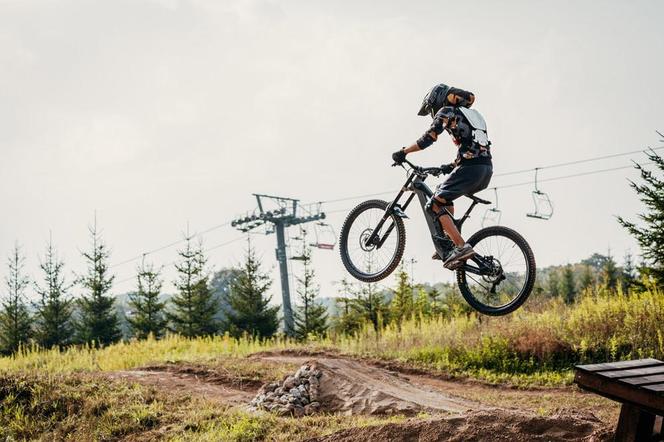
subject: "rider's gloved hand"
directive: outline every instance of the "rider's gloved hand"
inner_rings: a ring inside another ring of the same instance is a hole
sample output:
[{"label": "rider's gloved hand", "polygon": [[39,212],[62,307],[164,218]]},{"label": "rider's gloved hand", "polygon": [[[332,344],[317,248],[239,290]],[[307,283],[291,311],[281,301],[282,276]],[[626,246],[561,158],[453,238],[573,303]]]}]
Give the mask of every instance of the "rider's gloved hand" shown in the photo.
[{"label": "rider's gloved hand", "polygon": [[446,175],[449,174],[453,171],[456,166],[454,163],[449,163],[451,164],[442,165],[440,166],[440,170],[442,174]]},{"label": "rider's gloved hand", "polygon": [[392,154],[392,160],[397,164],[401,164],[405,161],[406,157],[406,153],[404,149],[402,148],[403,149],[397,151]]}]

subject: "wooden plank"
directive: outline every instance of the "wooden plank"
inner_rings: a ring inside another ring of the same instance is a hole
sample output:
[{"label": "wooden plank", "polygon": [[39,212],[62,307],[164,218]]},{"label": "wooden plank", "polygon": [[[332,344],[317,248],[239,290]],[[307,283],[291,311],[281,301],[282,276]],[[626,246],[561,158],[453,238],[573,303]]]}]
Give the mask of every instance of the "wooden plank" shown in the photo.
[{"label": "wooden plank", "polygon": [[651,439],[653,434],[655,420],[655,416],[629,404],[623,404],[620,415],[615,437],[615,442],[625,442],[646,441]]},{"label": "wooden plank", "polygon": [[664,384],[656,384],[654,385],[649,385],[641,386],[642,389],[658,393],[664,393]]},{"label": "wooden plank", "polygon": [[586,371],[593,371],[616,370],[625,368],[644,367],[660,364],[664,362],[653,358],[649,358],[645,359],[633,360],[606,363],[579,365],[574,368]]},{"label": "wooden plank", "polygon": [[635,386],[642,385],[651,384],[664,383],[664,374],[660,374],[658,375],[649,375],[637,377],[633,377],[623,378],[619,379],[620,382],[624,382]]},{"label": "wooden plank", "polygon": [[620,402],[626,402],[650,410],[659,415],[664,415],[664,385],[660,384],[653,386],[637,387],[621,382],[616,382],[615,379],[607,378],[595,373],[577,370],[575,374],[575,382],[584,389],[589,390],[601,395]]},{"label": "wooden plank", "polygon": [[635,377],[649,375],[655,375],[664,374],[664,362],[658,366],[654,366],[646,368],[624,369],[622,370],[604,371],[595,374],[605,377],[618,379],[630,377]]}]

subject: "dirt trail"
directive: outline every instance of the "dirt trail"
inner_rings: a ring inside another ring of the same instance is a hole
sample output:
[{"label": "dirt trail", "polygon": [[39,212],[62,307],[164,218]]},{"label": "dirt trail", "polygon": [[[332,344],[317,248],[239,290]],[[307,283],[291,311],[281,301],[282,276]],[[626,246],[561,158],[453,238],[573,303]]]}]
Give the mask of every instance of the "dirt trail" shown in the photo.
[{"label": "dirt trail", "polygon": [[[320,385],[320,399],[323,411],[347,414],[402,414],[413,416],[422,411],[430,412],[431,419],[411,418],[405,422],[343,430],[315,440],[330,441],[365,442],[369,440],[420,441],[565,441],[569,440],[590,441],[610,441],[618,408],[608,401],[579,392],[572,388],[525,391],[461,381],[444,380],[422,373],[392,371],[375,363],[329,354],[302,355],[285,352],[256,354],[248,359],[274,365],[285,364],[296,366],[311,362],[321,370]],[[111,379],[142,383],[175,394],[186,394],[237,406],[246,406],[257,393],[261,382],[256,379],[240,384],[233,381],[232,372],[221,374],[210,367],[181,364],[169,364],[107,374]]]},{"label": "dirt trail", "polygon": [[156,367],[149,370],[137,370],[113,372],[109,374],[109,378],[155,387],[161,390],[176,394],[187,394],[233,405],[246,405],[254,395],[256,388],[240,389],[224,383],[211,382],[211,378],[188,372],[167,369],[167,367]]}]

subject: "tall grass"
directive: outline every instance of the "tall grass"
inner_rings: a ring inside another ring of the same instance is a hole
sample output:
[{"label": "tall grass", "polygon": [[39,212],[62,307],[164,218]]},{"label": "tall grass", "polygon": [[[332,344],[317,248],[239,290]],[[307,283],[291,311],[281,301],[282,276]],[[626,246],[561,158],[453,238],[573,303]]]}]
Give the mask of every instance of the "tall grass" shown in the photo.
[{"label": "tall grass", "polygon": [[295,342],[281,337],[261,341],[248,338],[235,339],[225,336],[191,339],[171,335],[163,339],[121,343],[100,349],[88,348],[72,348],[63,352],[28,348],[11,358],[0,358],[0,371],[33,370],[52,372],[124,370],[152,363],[175,361],[211,361],[220,357],[243,357],[259,351],[304,347],[311,349],[332,348],[349,354],[393,360],[455,374],[470,375],[498,382],[557,384],[571,381],[570,370],[574,364],[646,357],[664,358],[664,294],[656,291],[629,294],[601,292],[586,295],[570,307],[555,299],[532,310],[522,309],[508,316],[495,318],[472,314],[460,314],[451,318],[416,318],[403,322],[400,327],[388,326],[377,332],[369,325],[352,335],[338,335],[307,342]]},{"label": "tall grass", "polygon": [[192,361],[201,362],[210,361],[223,356],[242,357],[259,351],[276,350],[292,347],[295,343],[280,337],[264,341],[248,338],[235,339],[226,335],[189,339],[176,335],[170,335],[158,341],[152,338],[146,340],[122,342],[98,350],[91,346],[73,347],[61,352],[56,349],[44,350],[35,347],[23,348],[13,357],[0,358],[0,371],[29,370],[38,370],[47,372],[104,371],[124,370],[154,363]]},{"label": "tall grass", "polygon": [[570,380],[572,365],[580,363],[600,362],[647,357],[664,358],[664,294],[656,291],[629,294],[605,292],[584,295],[576,304],[569,306],[558,300],[552,300],[533,311],[522,309],[509,316],[494,318],[472,314],[449,319],[415,320],[407,321],[399,328],[391,325],[378,334],[370,327],[365,327],[356,336],[341,336],[334,340],[336,345],[347,352],[368,356],[397,360],[455,373],[468,374],[496,381],[507,380],[519,382],[521,378],[542,383],[558,383]]}]

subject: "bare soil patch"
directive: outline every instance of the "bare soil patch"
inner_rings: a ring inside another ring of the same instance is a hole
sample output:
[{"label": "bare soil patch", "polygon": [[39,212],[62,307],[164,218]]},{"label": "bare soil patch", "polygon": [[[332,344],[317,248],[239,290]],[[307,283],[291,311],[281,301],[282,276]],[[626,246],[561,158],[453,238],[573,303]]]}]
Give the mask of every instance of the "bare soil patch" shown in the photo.
[{"label": "bare soil patch", "polygon": [[360,442],[386,440],[395,441],[410,441],[427,442],[431,441],[462,442],[480,441],[485,442],[503,441],[518,442],[544,441],[549,442],[577,441],[596,442],[611,441],[613,436],[593,415],[562,413],[554,416],[544,417],[513,411],[509,412],[494,409],[470,412],[463,415],[445,417],[437,419],[419,420],[412,419],[403,423],[392,423],[384,425],[346,429],[323,437],[311,439],[312,442]]},{"label": "bare soil patch", "polygon": [[233,405],[244,405],[249,402],[259,387],[260,381],[254,382],[242,382],[234,378],[221,376],[213,370],[209,370],[193,365],[167,365],[163,366],[152,366],[134,370],[113,372],[108,374],[109,379],[137,383],[153,387],[172,394],[184,394],[202,397],[206,399]]}]

